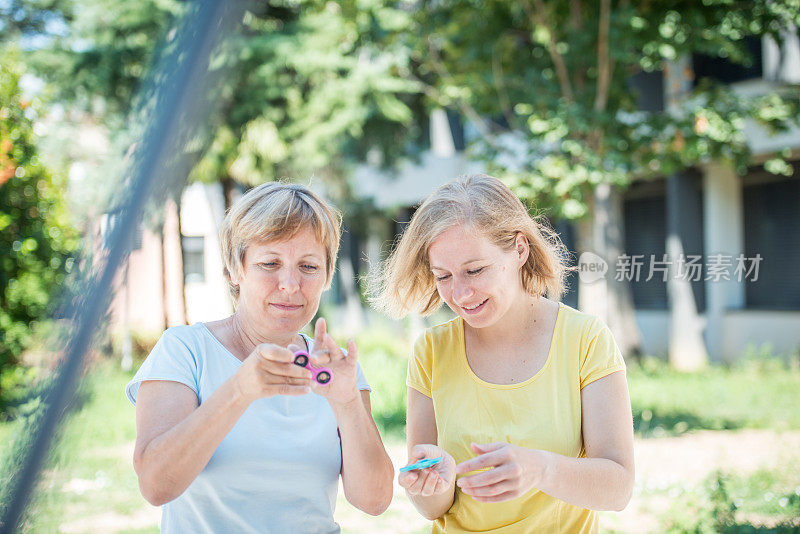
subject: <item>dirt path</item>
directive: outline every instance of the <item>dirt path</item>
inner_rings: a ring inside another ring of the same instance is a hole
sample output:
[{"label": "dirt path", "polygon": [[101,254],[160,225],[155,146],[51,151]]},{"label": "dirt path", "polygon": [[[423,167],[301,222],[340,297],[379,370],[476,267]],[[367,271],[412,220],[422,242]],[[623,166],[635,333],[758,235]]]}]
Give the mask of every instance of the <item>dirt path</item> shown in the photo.
[{"label": "dirt path", "polygon": [[[716,470],[744,475],[762,468],[775,469],[790,465],[800,466],[800,431],[747,430],[722,432],[703,431],[672,438],[637,440],[635,444],[637,477],[633,500],[622,513],[602,513],[601,529],[635,533],[658,531],[658,514],[669,508],[668,490],[677,487],[690,488],[702,481]],[[429,532],[429,523],[417,513],[395,481],[394,499],[388,511],[379,517],[372,517],[358,511],[348,504],[340,491],[335,517],[345,534],[367,532],[402,534]],[[60,532],[115,532],[157,525],[161,510],[150,506],[142,499],[142,507],[131,515],[107,514],[66,520],[60,527]],[[405,444],[391,441],[387,448],[396,468],[404,464],[406,459]],[[120,454],[120,461],[128,462],[130,450],[127,446]]]}]

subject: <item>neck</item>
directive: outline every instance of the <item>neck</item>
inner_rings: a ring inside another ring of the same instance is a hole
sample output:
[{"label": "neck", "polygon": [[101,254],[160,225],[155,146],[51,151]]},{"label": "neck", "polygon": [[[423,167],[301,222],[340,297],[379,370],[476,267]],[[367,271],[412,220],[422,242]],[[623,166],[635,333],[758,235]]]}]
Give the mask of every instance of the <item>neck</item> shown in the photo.
[{"label": "neck", "polygon": [[257,327],[255,323],[247,314],[238,309],[231,318],[231,329],[236,340],[237,340],[245,354],[250,354],[259,344],[266,343],[274,344],[285,347],[294,341],[298,334],[289,332],[265,332]]},{"label": "neck", "polygon": [[538,306],[541,301],[541,297],[535,297],[523,292],[502,317],[492,325],[482,328],[472,328],[465,322],[465,330],[469,330],[473,339],[482,345],[499,346],[510,343],[515,345],[524,341],[529,338]]}]

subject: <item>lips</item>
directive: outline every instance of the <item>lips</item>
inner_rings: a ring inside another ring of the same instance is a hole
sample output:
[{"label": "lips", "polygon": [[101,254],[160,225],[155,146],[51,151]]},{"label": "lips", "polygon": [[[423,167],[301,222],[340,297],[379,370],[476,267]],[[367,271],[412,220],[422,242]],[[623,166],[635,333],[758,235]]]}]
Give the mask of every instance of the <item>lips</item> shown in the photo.
[{"label": "lips", "polygon": [[483,306],[485,305],[488,300],[488,298],[483,301],[477,305],[473,307],[469,307],[461,306],[462,310],[464,310],[464,312],[468,314],[472,314],[477,313],[482,310]]},{"label": "lips", "polygon": [[270,303],[270,305],[280,310],[285,311],[294,311],[303,307],[299,304],[281,303]]}]

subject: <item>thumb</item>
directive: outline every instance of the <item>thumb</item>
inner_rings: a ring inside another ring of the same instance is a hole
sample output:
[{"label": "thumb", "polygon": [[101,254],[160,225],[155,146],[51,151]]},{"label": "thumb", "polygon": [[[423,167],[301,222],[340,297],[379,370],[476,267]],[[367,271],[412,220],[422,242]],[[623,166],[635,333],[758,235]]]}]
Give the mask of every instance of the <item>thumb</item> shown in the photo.
[{"label": "thumb", "polygon": [[473,442],[471,445],[472,450],[477,454],[483,454],[497,450],[508,444],[502,442],[498,442],[486,444],[478,444]]},{"label": "thumb", "polygon": [[411,451],[411,454],[409,459],[409,463],[413,463],[413,462],[427,457],[429,450],[429,445],[420,444],[414,446]]}]

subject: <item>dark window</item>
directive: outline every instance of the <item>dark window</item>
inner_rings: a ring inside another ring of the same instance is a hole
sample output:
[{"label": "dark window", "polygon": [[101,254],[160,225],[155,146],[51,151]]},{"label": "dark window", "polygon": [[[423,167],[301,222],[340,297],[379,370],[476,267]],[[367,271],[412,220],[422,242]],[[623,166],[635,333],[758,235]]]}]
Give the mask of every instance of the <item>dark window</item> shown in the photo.
[{"label": "dark window", "polygon": [[463,124],[460,115],[455,110],[447,109],[446,113],[451,132],[455,150],[459,152],[463,151],[466,147]]},{"label": "dark window", "polygon": [[[576,250],[576,242],[575,227],[573,223],[565,220],[561,220],[555,225],[555,229],[558,233],[563,243],[571,255],[568,261],[568,266],[573,266],[577,265],[578,257]],[[566,280],[566,291],[561,300],[565,304],[574,308],[578,308],[579,283],[578,272],[575,270],[568,273]]]},{"label": "dark window", "polygon": [[195,282],[205,282],[204,257],[204,236],[182,236],[181,240],[182,246],[182,250],[184,277],[184,283]]},{"label": "dark window", "polygon": [[745,47],[750,57],[750,61],[745,65],[734,63],[726,59],[698,54],[693,56],[693,63],[695,78],[695,85],[705,77],[723,83],[731,83],[751,79],[763,77],[762,44],[761,36],[748,36],[743,39]]},{"label": "dark window", "polygon": [[793,178],[777,180],[762,171],[756,171],[745,177],[745,185],[743,189],[744,219],[744,240],[745,258],[755,258],[757,254],[761,256],[757,280],[753,281],[753,275],[746,278],[745,287],[746,304],[748,308],[800,310],[800,277],[796,274],[800,261],[800,178],[800,164],[795,164],[795,173]]},{"label": "dark window", "polygon": [[660,112],[664,110],[664,96],[663,75],[661,71],[648,72],[642,71],[628,78],[628,87],[635,95],[637,109],[648,112]]},{"label": "dark window", "polygon": [[[661,262],[666,251],[666,195],[662,192],[656,195],[626,199],[624,203],[625,254],[641,264],[638,277],[634,274],[630,284],[636,309],[667,310],[667,288],[661,272],[655,271],[651,280],[647,281],[652,259]],[[616,277],[617,265],[609,265],[609,274]]]}]

